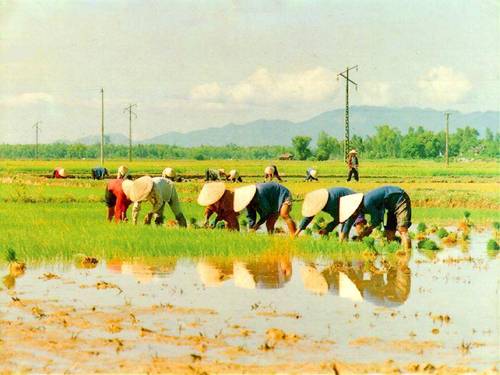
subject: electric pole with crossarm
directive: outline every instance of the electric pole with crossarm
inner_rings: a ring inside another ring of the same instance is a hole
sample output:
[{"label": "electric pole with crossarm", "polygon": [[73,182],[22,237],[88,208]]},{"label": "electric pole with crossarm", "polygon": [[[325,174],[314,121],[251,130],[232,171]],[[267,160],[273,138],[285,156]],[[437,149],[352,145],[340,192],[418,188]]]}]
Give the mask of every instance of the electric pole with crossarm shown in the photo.
[{"label": "electric pole with crossarm", "polygon": [[353,81],[349,78],[349,71],[354,69],[358,70],[358,65],[351,67],[347,67],[345,71],[337,74],[337,81],[340,76],[346,79],[346,98],[345,117],[344,150],[344,158],[346,162],[349,150],[349,142],[350,138],[349,131],[349,83],[354,84],[357,91],[357,83]]},{"label": "electric pole with crossarm", "polygon": [[39,121],[33,125],[34,130],[35,128],[36,135],[36,139],[35,154],[35,158],[38,159],[39,155],[39,131],[41,130],[39,125],[43,122]]},{"label": "electric pole with crossarm", "polygon": [[133,112],[133,107],[137,108],[137,104],[130,104],[130,105],[124,108],[124,112],[128,111],[129,115],[129,161],[132,161],[132,115],[136,117],[137,119],[137,114]]}]

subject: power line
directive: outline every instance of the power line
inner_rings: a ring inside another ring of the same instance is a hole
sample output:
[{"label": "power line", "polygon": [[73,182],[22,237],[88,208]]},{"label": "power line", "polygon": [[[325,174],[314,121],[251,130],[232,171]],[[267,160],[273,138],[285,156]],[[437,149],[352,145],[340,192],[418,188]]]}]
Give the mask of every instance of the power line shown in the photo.
[{"label": "power line", "polygon": [[131,104],[123,109],[124,113],[129,112],[129,160],[131,163],[132,159],[132,115],[134,115],[137,119],[137,115],[133,110],[134,107],[137,108],[137,104]]},{"label": "power line", "polygon": [[39,152],[38,148],[39,142],[39,131],[41,131],[40,127],[41,121],[37,121],[33,126],[34,129],[35,127],[36,137],[35,155],[36,160],[37,159],[38,159]]},{"label": "power line", "polygon": [[349,83],[354,84],[357,91],[357,83],[353,81],[349,78],[349,71],[355,69],[358,71],[358,65],[351,67],[347,67],[346,70],[337,74],[337,81],[341,75],[346,81],[346,103],[345,108],[344,141],[344,157],[346,162],[349,150],[349,143],[350,139],[349,128]]}]

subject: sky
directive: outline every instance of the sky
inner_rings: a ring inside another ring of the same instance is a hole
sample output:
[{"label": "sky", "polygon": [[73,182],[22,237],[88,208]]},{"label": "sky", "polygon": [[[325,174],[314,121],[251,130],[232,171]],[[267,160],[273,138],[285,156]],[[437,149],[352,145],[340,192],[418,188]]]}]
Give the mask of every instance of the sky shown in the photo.
[{"label": "sky", "polygon": [[102,1],[0,0],[0,143],[35,143],[33,124],[41,120],[40,142],[77,138],[100,133],[102,87],[104,91],[106,133],[128,133],[128,117],[123,110],[128,104],[137,103],[133,139],[144,139],[172,131],[183,132],[231,123],[243,123],[264,118],[302,121],[326,111],[343,107],[345,100],[345,80],[337,80],[337,73],[357,64],[359,69],[350,71],[350,78],[358,83],[358,90],[350,88],[350,105],[405,107],[410,106],[467,112],[499,110],[500,86],[500,2],[495,0],[403,1],[398,0],[264,1],[144,1],[110,0]]}]

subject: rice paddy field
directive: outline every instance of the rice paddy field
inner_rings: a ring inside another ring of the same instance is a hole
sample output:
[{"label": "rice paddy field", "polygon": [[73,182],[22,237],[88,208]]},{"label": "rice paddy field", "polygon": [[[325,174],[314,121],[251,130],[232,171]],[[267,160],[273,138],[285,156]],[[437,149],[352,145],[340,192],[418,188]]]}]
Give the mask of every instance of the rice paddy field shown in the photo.
[{"label": "rice paddy field", "polygon": [[[316,162],[288,161],[177,160],[127,162],[113,159],[105,165],[113,173],[121,163],[129,166],[132,176],[160,175],[164,167],[173,167],[184,180],[176,185],[184,214],[191,225],[186,229],[178,229],[168,208],[166,226],[153,226],[107,223],[104,190],[106,182],[90,180],[90,171],[97,161],[0,161],[0,372],[86,372],[255,373],[361,373],[385,372],[449,373],[498,373],[499,334],[499,258],[498,251],[500,214],[499,163],[495,161],[452,162],[449,167],[433,161],[362,161],[359,182],[346,182],[346,168],[340,161]],[[323,225],[321,216],[311,231],[293,240],[280,230],[273,237],[263,233],[231,233],[221,229],[200,229],[204,209],[196,204],[206,168],[238,169],[245,182],[228,185],[232,187],[263,181],[264,166],[276,164],[294,198],[292,217],[299,222],[301,202],[307,192],[323,187],[346,186],[362,193],[385,184],[402,186],[411,197],[413,212],[413,247],[410,253],[402,250],[397,242],[387,243],[378,232],[373,235],[374,241],[340,243],[334,234],[322,239],[314,232]],[[62,166],[72,175],[63,181],[48,178],[55,167]],[[319,170],[319,182],[303,182],[306,169],[311,166]],[[149,209],[145,203],[141,215]]]}]

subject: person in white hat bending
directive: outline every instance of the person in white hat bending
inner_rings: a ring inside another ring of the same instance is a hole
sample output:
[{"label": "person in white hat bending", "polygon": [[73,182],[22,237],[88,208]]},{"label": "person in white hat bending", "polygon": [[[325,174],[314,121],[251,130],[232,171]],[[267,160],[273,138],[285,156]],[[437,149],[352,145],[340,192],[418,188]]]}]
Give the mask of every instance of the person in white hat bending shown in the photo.
[{"label": "person in white hat bending", "polygon": [[197,202],[202,206],[206,206],[205,211],[205,219],[204,226],[208,227],[209,220],[212,214],[216,213],[215,225],[220,221],[225,221],[227,225],[225,226],[230,230],[234,230],[239,231],[240,228],[237,216],[239,215],[233,209],[234,199],[234,193],[226,188],[225,184],[222,182],[214,182],[210,183],[206,183],[203,187],[199,195]]},{"label": "person in white hat bending", "polygon": [[126,221],[127,219],[126,213],[131,202],[125,193],[124,183],[131,185],[132,181],[128,180],[128,168],[124,166],[120,166],[117,174],[117,178],[108,181],[105,191],[105,202],[108,209],[107,219],[110,221],[115,217],[115,222]]},{"label": "person in white hat bending", "polygon": [[[411,225],[411,203],[410,198],[404,190],[395,186],[382,186],[382,187],[372,190],[365,194],[356,194],[349,196],[342,197],[340,200],[340,221],[343,222],[353,217],[355,218],[356,230],[360,239],[371,234],[374,228],[379,227],[383,222],[385,213],[387,210],[387,220],[385,228],[387,240],[391,241],[395,239],[396,230],[399,231],[404,248],[407,250],[411,249],[411,240],[409,236],[408,231]],[[365,214],[369,214],[369,222],[365,218]]]},{"label": "person in white hat bending", "polygon": [[227,181],[236,182],[243,182],[243,181],[237,170],[234,169],[230,171],[226,178]]},{"label": "person in white hat bending", "polygon": [[359,181],[359,176],[358,171],[359,163],[358,159],[357,152],[354,148],[349,152],[348,156],[347,161],[349,171],[347,181],[350,181],[352,176],[354,176],[355,181]]},{"label": "person in white hat bending", "polygon": [[314,181],[318,181],[317,174],[318,176],[318,173],[316,169],[312,168],[308,168],[306,171],[306,176],[305,181],[309,181],[307,182],[314,180]]},{"label": "person in white hat bending", "polygon": [[211,181],[218,181],[222,179],[227,179],[227,175],[224,169],[207,169],[205,173],[205,180],[206,182]]},{"label": "person in white hat bending", "polygon": [[[322,211],[331,215],[333,219],[325,228],[320,231],[320,235],[326,235],[335,229],[340,222],[339,219],[339,202],[342,197],[356,193],[353,190],[342,187],[337,188],[323,189],[316,190],[307,194],[305,197],[302,207],[302,215],[304,216],[295,234],[297,236],[309,225],[315,216]],[[354,219],[350,219],[342,225],[340,236],[341,241],[348,239],[349,231],[353,223],[348,221]]]},{"label": "person in white hat bending", "polygon": [[[256,230],[265,222],[269,234],[273,234],[275,223],[280,216],[284,219],[288,227],[291,236],[294,236],[296,229],[295,223],[290,216],[292,205],[292,194],[286,187],[274,182],[268,182],[243,187],[235,190],[234,203],[234,211],[239,212],[246,208],[249,221],[250,230]],[[260,217],[258,221],[256,220],[257,212]]]},{"label": "person in white hat bending", "polygon": [[162,173],[162,177],[169,180],[170,181],[175,182],[176,174],[175,170],[172,168],[167,167],[167,168],[164,169]]},{"label": "person in white hat bending", "polygon": [[67,171],[63,168],[55,168],[52,174],[52,178],[61,179],[67,178],[68,176],[68,175]]},{"label": "person in white hat bending", "polygon": [[132,213],[133,223],[136,225],[142,202],[147,201],[152,202],[152,210],[144,217],[144,224],[150,224],[154,216],[155,224],[159,225],[163,223],[164,219],[163,215],[165,204],[169,205],[176,219],[181,227],[187,227],[186,220],[182,212],[174,183],[163,177],[158,177],[152,178],[149,176],[144,176],[132,182],[130,186],[124,186],[124,190],[129,199],[134,202]]},{"label": "person in white hat bending", "polygon": [[278,169],[276,165],[266,166],[264,173],[265,173],[265,181],[272,181],[274,177],[275,178],[276,178],[280,181],[282,181],[282,179],[280,175],[279,174]]}]

